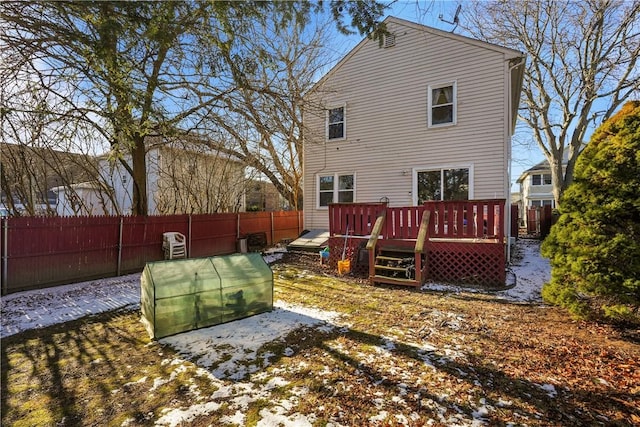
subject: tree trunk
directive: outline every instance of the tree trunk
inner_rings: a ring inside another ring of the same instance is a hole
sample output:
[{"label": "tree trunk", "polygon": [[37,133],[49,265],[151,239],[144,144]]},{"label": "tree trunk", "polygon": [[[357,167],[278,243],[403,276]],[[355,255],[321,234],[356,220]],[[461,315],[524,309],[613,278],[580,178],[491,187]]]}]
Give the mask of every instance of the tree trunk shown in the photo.
[{"label": "tree trunk", "polygon": [[133,178],[133,190],[132,211],[132,215],[148,215],[147,181],[146,156],[146,151],[144,143],[144,137],[137,132],[134,136],[134,145],[131,151],[132,158]]}]

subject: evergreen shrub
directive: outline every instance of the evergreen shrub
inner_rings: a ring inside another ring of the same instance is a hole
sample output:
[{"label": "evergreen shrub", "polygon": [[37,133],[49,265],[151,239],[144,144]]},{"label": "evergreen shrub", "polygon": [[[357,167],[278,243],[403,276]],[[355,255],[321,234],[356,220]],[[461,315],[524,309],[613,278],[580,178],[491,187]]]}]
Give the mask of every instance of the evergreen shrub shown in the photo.
[{"label": "evergreen shrub", "polygon": [[559,218],[542,245],[542,254],[550,259],[552,269],[550,282],[543,286],[542,296],[548,302],[562,306],[578,317],[587,317],[634,323],[639,321],[638,309],[640,305],[640,102],[634,101],[624,105],[622,109],[599,127],[577,160],[573,182],[565,191],[560,201]]}]

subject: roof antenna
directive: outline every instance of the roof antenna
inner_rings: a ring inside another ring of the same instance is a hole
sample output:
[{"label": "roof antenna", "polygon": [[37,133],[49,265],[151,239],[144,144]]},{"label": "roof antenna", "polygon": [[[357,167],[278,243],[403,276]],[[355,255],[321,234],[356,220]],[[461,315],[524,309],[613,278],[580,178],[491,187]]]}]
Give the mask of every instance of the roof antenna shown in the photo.
[{"label": "roof antenna", "polygon": [[439,15],[439,19],[444,22],[454,25],[455,25],[451,32],[454,32],[457,27],[459,23],[459,14],[461,10],[461,5],[460,3],[457,7],[453,20],[454,21],[449,21],[444,19],[442,14]]}]

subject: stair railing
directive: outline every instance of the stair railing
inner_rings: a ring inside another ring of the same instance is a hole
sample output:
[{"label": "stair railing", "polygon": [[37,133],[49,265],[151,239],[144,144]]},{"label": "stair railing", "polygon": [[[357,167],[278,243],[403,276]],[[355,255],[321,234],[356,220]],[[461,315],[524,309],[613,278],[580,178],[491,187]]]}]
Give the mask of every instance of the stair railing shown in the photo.
[{"label": "stair railing", "polygon": [[376,247],[378,239],[384,227],[386,219],[386,212],[384,209],[377,218],[366,246],[368,252],[369,262],[369,277],[372,278],[375,274],[375,267]]},{"label": "stair railing", "polygon": [[[428,240],[428,235],[430,216],[431,212],[427,210],[424,213],[422,217],[420,226],[417,237],[414,251],[415,255],[415,279],[421,286],[426,275],[426,267],[424,272],[423,270],[422,261],[422,256],[425,252],[425,244]],[[425,260],[425,268],[426,266],[427,260]]]}]

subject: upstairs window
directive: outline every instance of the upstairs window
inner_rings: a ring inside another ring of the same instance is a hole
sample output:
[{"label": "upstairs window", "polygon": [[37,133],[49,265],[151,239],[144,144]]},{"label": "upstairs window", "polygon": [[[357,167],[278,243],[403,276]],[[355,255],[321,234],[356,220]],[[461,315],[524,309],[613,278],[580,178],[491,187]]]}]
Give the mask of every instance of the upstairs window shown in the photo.
[{"label": "upstairs window", "polygon": [[551,185],[551,174],[534,174],[530,177],[532,177],[532,185],[536,186],[543,185]]},{"label": "upstairs window", "polygon": [[456,83],[428,87],[428,126],[433,127],[451,125],[456,123]]},{"label": "upstairs window", "polygon": [[327,124],[326,135],[328,140],[345,139],[345,126],[346,122],[345,117],[345,106],[329,109],[327,112]]},{"label": "upstairs window", "polygon": [[530,206],[533,207],[551,206],[553,209],[555,206],[555,201],[553,200],[531,200],[530,202]]}]

